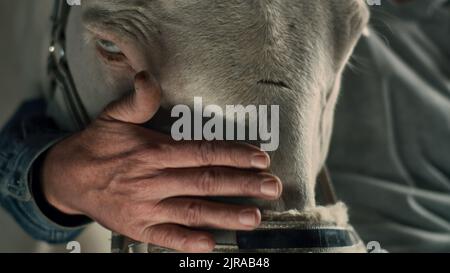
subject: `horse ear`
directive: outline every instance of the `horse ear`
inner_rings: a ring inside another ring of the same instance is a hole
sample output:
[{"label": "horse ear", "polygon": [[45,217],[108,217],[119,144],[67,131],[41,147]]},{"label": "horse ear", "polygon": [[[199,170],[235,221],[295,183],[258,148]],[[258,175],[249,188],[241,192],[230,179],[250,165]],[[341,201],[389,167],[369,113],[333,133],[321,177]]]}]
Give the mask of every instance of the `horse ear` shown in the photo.
[{"label": "horse ear", "polygon": [[336,15],[333,31],[338,33],[334,37],[334,49],[335,55],[334,57],[336,68],[340,69],[344,65],[361,36],[370,36],[370,31],[368,24],[370,17],[370,12],[365,0],[350,0],[348,1],[332,1],[336,9],[334,14]]},{"label": "horse ear", "polygon": [[349,11],[348,16],[350,31],[350,35],[354,36],[359,37],[361,33],[366,36],[368,30],[368,26],[367,26],[369,21],[370,15],[369,9],[365,1],[361,0],[354,0],[350,8],[350,13]]}]

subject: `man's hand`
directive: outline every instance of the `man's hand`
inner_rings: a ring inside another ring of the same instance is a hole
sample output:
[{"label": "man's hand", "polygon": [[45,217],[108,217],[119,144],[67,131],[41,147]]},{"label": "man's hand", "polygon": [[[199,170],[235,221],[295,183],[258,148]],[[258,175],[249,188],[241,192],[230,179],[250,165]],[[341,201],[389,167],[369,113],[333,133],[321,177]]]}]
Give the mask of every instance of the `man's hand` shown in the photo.
[{"label": "man's hand", "polygon": [[135,240],[187,252],[207,252],[212,250],[215,245],[212,235],[206,232],[189,229],[188,227],[209,227],[236,230],[252,230],[260,224],[261,218],[260,211],[256,207],[232,205],[212,202],[197,197],[214,196],[244,196],[270,200],[280,198],[282,185],[279,179],[265,171],[269,166],[269,158],[267,154],[250,145],[221,142],[175,142],[167,136],[137,125],[149,121],[159,108],[161,93],[159,85],[154,78],[144,71],[135,76],[135,92],[124,98],[111,104],[87,129],[72,136],[51,148],[45,159],[42,174],[43,191],[49,203],[64,213],[74,215],[86,215],[113,231],[123,234]]}]

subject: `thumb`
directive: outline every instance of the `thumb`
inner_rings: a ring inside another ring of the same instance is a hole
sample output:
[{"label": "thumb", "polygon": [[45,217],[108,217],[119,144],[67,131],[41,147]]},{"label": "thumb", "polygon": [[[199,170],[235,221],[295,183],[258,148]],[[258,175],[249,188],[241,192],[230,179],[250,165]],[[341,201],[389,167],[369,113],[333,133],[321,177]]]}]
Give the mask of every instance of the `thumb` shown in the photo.
[{"label": "thumb", "polygon": [[154,77],[144,70],[135,75],[135,90],[131,94],[127,95],[121,99],[114,102],[107,106],[101,115],[102,118],[109,120],[114,120],[128,123],[141,124],[150,120],[156,113],[160,107],[161,93],[161,89],[159,84]]}]

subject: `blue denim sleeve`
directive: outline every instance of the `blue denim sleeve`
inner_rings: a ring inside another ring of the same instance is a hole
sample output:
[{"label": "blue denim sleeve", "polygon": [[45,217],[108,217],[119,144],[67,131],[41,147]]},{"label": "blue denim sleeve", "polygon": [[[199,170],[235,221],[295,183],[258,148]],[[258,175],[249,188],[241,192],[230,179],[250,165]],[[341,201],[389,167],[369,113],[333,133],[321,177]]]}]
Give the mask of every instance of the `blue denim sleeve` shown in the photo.
[{"label": "blue denim sleeve", "polygon": [[50,217],[46,210],[39,204],[37,196],[32,189],[36,187],[32,183],[38,183],[38,179],[33,173],[34,166],[41,156],[53,145],[69,134],[58,129],[54,122],[46,116],[46,105],[44,100],[36,100],[28,101],[21,105],[19,109],[12,118],[0,132],[0,205],[7,210],[21,227],[35,239],[53,243],[61,243],[69,241],[78,236],[88,221],[76,219],[72,221],[55,221],[55,216]]}]

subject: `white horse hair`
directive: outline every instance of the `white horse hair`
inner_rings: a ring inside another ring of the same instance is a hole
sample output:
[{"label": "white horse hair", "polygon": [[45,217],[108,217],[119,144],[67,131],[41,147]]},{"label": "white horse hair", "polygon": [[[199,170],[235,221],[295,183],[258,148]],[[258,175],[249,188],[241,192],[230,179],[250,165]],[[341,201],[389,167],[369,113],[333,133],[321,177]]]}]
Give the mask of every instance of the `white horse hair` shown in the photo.
[{"label": "white horse hair", "polygon": [[[132,88],[133,73],[147,69],[158,78],[163,90],[163,106],[168,108],[180,104],[192,105],[193,97],[202,97],[204,104],[229,105],[280,105],[280,140],[279,149],[271,153],[273,173],[280,177],[284,186],[283,197],[277,202],[257,202],[259,206],[267,210],[303,215],[313,222],[322,222],[326,220],[345,226],[348,217],[342,204],[331,208],[317,207],[315,199],[315,186],[317,176],[324,164],[327,155],[333,123],[333,114],[339,91],[342,73],[356,44],[367,24],[369,16],[368,8],[363,0],[199,0],[87,0],[82,2],[82,8],[75,8],[71,15],[68,31],[68,56],[69,64],[82,99],[92,117],[96,116],[107,103],[124,95]],[[111,68],[95,54],[95,42],[98,38],[111,40],[120,46],[130,60],[132,69]]]}]

